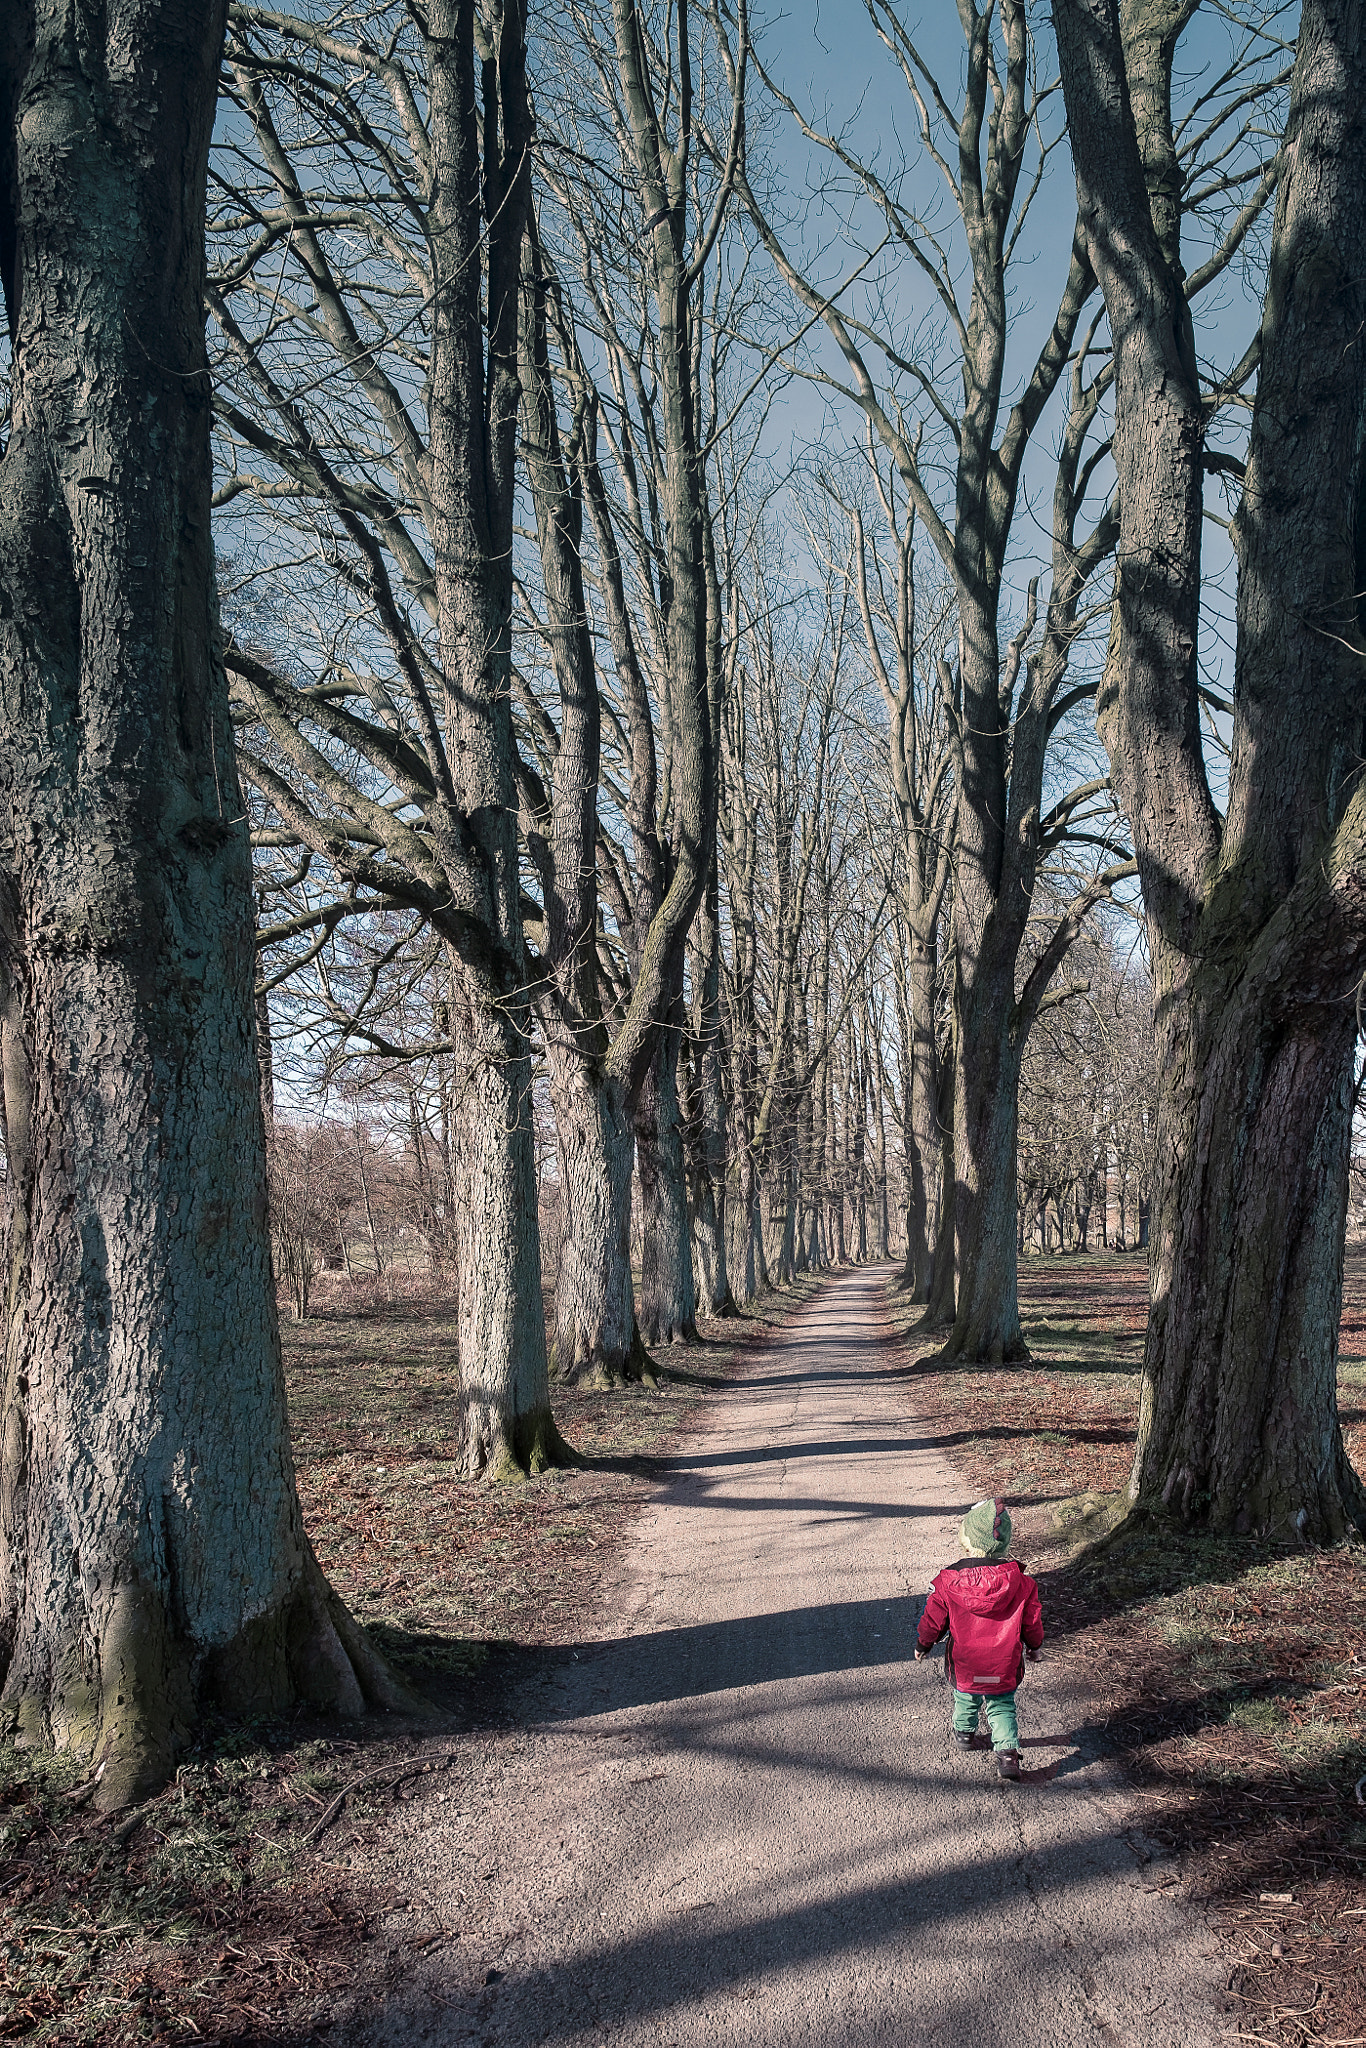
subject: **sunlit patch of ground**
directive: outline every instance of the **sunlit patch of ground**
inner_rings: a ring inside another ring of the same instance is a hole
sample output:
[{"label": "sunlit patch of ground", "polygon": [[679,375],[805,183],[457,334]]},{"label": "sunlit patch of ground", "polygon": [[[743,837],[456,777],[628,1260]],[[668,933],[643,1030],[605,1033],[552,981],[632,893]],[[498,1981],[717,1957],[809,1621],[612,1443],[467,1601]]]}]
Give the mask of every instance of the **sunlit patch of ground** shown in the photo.
[{"label": "sunlit patch of ground", "polygon": [[561,1430],[584,1467],[496,1488],[458,1478],[455,1430],[458,1390],[453,1327],[436,1303],[419,1312],[413,1304],[355,1297],[340,1285],[308,1323],[285,1327],[296,1465],[305,1516],[325,1573],[389,1651],[414,1670],[472,1670],[491,1643],[557,1643],[574,1637],[612,1542],[648,1492],[657,1463],[707,1392],[708,1377],[720,1377],[809,1291],[808,1287],[761,1303],[751,1317],[703,1326],[699,1345],[662,1350],[658,1389],[635,1386],[609,1393],[556,1388],[552,1405]]}]

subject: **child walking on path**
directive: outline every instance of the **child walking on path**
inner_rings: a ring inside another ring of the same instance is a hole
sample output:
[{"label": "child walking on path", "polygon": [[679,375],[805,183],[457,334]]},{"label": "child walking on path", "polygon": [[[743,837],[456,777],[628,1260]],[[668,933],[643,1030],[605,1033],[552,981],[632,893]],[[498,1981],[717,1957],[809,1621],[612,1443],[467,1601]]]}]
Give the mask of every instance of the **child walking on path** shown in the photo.
[{"label": "child walking on path", "polygon": [[1015,1698],[1026,1658],[1036,1660],[1045,1636],[1037,1584],[1016,1561],[1005,1558],[1013,1526],[1003,1500],[977,1502],[959,1528],[964,1557],[937,1573],[917,1629],[916,1660],[923,1658],[946,1634],[945,1668],[954,1688],[952,1731],[960,1748],[972,1748],[984,1705],[1000,1776],[1018,1780],[1021,1766]]}]

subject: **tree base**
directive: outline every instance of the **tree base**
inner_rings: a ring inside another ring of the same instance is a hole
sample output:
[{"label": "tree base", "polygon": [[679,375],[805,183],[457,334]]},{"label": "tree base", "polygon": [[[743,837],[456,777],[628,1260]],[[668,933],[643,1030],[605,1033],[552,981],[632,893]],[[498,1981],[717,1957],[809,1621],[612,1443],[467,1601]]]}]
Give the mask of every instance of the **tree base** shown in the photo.
[{"label": "tree base", "polygon": [[4,1721],[19,1746],[53,1748],[89,1759],[98,1780],[92,1803],[102,1813],[119,1810],[153,1797],[167,1783],[205,1708],[214,1706],[234,1717],[267,1717],[301,1707],[354,1719],[374,1710],[426,1717],[433,1709],[397,1679],[324,1577],[309,1546],[296,1592],[271,1611],[250,1621],[230,1643],[205,1651],[174,1632],[161,1590],[145,1583],[127,1583],[115,1596],[98,1642],[99,1673],[91,1678],[83,1655],[74,1649],[60,1660],[50,1693],[27,1685],[19,1672],[36,1664],[21,1653],[12,1664],[4,1698]]},{"label": "tree base", "polygon": [[462,1476],[498,1484],[518,1484],[551,1469],[576,1469],[584,1462],[563,1437],[548,1406],[527,1413],[510,1422],[488,1407],[466,1404]]},{"label": "tree base", "polygon": [[960,1336],[955,1330],[937,1355],[938,1363],[988,1367],[1025,1365],[1031,1362],[1032,1354],[1022,1336],[1011,1339],[995,1336],[980,1338],[969,1332]]},{"label": "tree base", "polygon": [[571,1386],[582,1391],[610,1392],[641,1385],[654,1389],[659,1384],[660,1368],[643,1341],[638,1325],[634,1325],[628,1350],[624,1356],[609,1357],[598,1351],[585,1353],[562,1371],[552,1366],[552,1375],[558,1385]]},{"label": "tree base", "polygon": [[695,1321],[677,1325],[659,1326],[651,1332],[645,1341],[651,1346],[693,1346],[699,1341]]},{"label": "tree base", "polygon": [[1312,1525],[1308,1511],[1302,1508],[1255,1528],[1247,1526],[1244,1515],[1187,1517],[1159,1500],[1132,1501],[1106,1531],[1079,1547],[1073,1562],[1087,1567],[1114,1562],[1121,1565],[1127,1551],[1164,1549],[1183,1556],[1194,1541],[1204,1538],[1236,1545],[1250,1543],[1329,1549],[1345,1541],[1352,1544],[1366,1541],[1366,1491],[1348,1466],[1349,1486],[1322,1494],[1315,1504]]}]

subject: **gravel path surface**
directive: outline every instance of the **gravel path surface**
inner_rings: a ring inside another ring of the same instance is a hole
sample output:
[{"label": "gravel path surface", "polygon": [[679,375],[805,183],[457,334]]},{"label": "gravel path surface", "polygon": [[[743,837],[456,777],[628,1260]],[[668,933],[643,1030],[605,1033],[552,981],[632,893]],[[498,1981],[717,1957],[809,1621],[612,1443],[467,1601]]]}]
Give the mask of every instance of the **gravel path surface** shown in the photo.
[{"label": "gravel path surface", "polygon": [[[716,1399],[638,1524],[600,1612],[601,1635],[523,1689],[518,1728],[490,1742],[447,1806],[428,1800],[394,1817],[372,1875],[387,1877],[452,1934],[352,2040],[392,2048],[419,2044],[602,2044],[602,2048],[909,2048],[1053,2048],[1102,2042],[1142,2048],[1205,2048],[1225,2026],[1211,1938],[1161,1887],[1171,1880],[1126,1823],[1126,1804],[1056,1666],[1031,1666],[1019,1699],[1030,1784],[999,1783],[990,1757],[954,1749],[938,1665],[911,1663],[914,1627],[932,1573],[956,1554],[964,1484],[941,1454],[917,1439],[883,1305],[888,1268],[836,1274]],[[400,1915],[394,1933],[435,1924]]]}]

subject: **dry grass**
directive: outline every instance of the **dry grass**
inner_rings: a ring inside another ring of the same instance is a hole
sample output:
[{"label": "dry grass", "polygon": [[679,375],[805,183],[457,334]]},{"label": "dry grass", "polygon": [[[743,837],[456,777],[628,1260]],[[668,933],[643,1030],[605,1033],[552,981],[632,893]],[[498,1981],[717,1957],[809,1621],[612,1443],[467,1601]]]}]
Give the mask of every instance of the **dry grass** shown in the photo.
[{"label": "dry grass", "polygon": [[[1022,1368],[962,1370],[925,1363],[908,1380],[918,1412],[977,1488],[1009,1499],[1042,1585],[1047,1625],[1057,1653],[1100,1702],[1106,1740],[1126,1766],[1143,1808],[1145,1830],[1177,1859],[1169,1877],[1210,1910],[1226,1941],[1233,2039],[1293,2044],[1366,2038],[1366,1809],[1354,1796],[1366,1762],[1366,1566],[1360,1545],[1318,1553],[1142,1531],[1087,1567],[1066,1564],[1068,1541],[1107,1527],[1130,1466],[1146,1305],[1146,1265],[1141,1255],[1032,1258],[1021,1265],[1021,1314],[1033,1358]],[[1338,1397],[1350,1454],[1366,1473],[1366,1252],[1349,1253]]]},{"label": "dry grass", "polygon": [[[78,1797],[80,1769],[65,1760],[0,1746],[0,2038],[85,2048],[180,2042],[251,2048],[314,2039],[405,1966],[406,1956],[385,1943],[385,1914],[410,1902],[378,1897],[351,1877],[349,1846],[375,1829],[394,1800],[410,1797],[423,1755],[458,1784],[479,1779],[482,1727],[500,1715],[503,1664],[519,1648],[577,1638],[606,1556],[649,1490],[650,1474],[712,1380],[791,1308],[793,1295],[767,1305],[758,1316],[709,1327],[657,1393],[559,1394],[555,1412],[584,1469],[497,1490],[455,1477],[451,1423],[457,1386],[449,1314],[410,1286],[387,1295],[323,1282],[310,1321],[285,1328],[293,1440],[306,1521],[325,1570],[394,1661],[439,1709],[431,1727],[368,1728],[346,1741],[333,1721],[208,1727],[165,1793],[130,1816],[94,1817]],[[319,1840],[314,1834],[339,1792],[366,1777]],[[439,1926],[409,1945],[419,1951],[441,1936]]]}]

